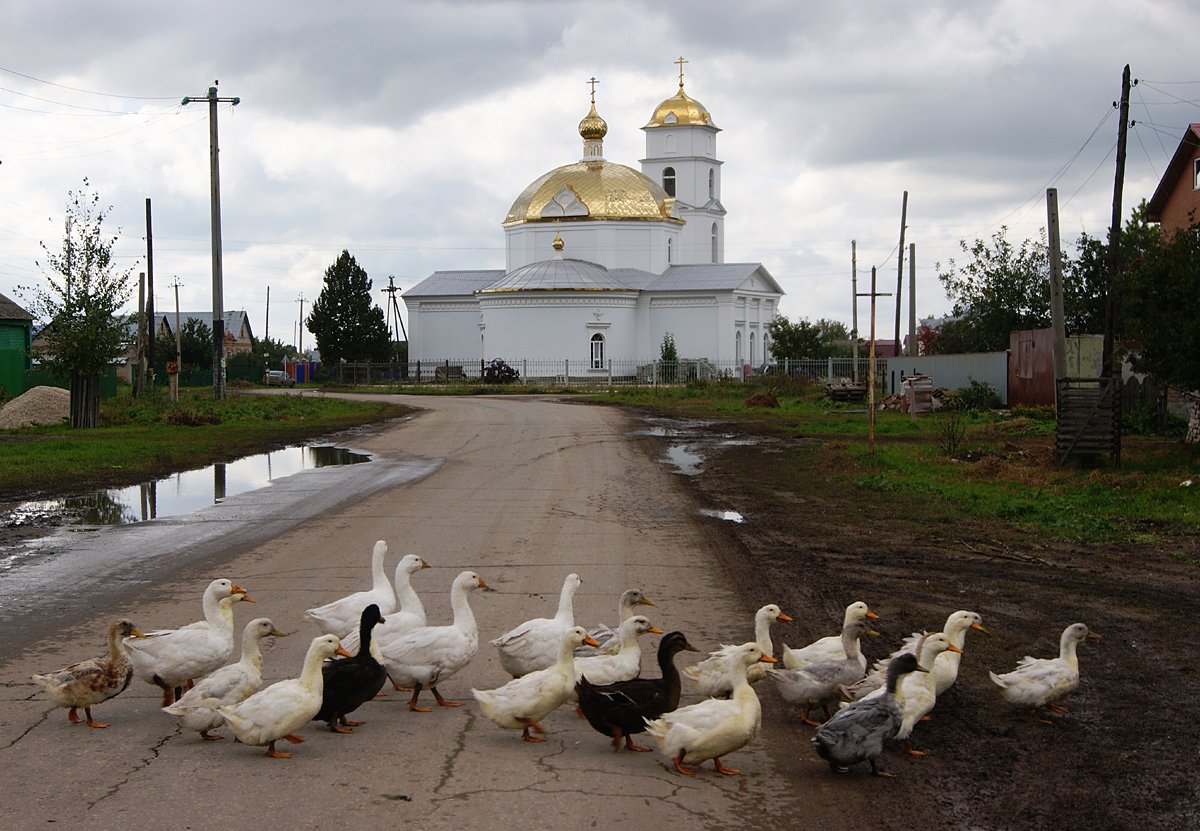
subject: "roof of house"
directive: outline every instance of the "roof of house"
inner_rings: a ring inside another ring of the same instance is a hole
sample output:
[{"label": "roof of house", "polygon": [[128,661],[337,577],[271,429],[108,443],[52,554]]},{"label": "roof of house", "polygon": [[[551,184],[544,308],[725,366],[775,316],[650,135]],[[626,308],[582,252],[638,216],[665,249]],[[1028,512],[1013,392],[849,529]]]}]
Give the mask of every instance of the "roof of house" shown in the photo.
[{"label": "roof of house", "polygon": [[24,320],[33,321],[33,316],[14,301],[0,293],[0,320]]},{"label": "roof of house", "polygon": [[[249,336],[253,337],[252,329],[246,310],[224,310],[223,315],[224,325],[227,333],[237,333],[244,325]],[[181,325],[191,318],[200,321],[207,327],[212,328],[212,310],[204,311],[180,311],[178,315]],[[173,311],[159,311],[156,316],[160,322],[155,328],[159,328],[165,323],[167,329],[173,332],[177,313]]]},{"label": "roof of house", "polygon": [[1189,125],[1162,177],[1147,207],[1147,219],[1152,222],[1159,222],[1168,199],[1180,177],[1187,172],[1187,166],[1200,146],[1200,123],[1194,123]]}]

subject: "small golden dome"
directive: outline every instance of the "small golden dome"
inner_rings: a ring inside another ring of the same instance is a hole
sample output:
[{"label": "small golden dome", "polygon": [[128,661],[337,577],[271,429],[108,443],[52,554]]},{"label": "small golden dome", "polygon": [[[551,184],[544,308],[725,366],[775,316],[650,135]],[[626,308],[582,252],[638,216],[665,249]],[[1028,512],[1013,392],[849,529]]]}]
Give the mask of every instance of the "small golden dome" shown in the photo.
[{"label": "small golden dome", "polygon": [[713,122],[710,114],[704,105],[689,96],[684,91],[681,82],[677,94],[659,104],[645,128],[680,126],[706,126],[718,129]]},{"label": "small golden dome", "polygon": [[589,113],[580,121],[578,129],[579,133],[585,141],[594,140],[601,140],[605,137],[608,128],[607,124],[604,120],[597,112],[593,101]]}]

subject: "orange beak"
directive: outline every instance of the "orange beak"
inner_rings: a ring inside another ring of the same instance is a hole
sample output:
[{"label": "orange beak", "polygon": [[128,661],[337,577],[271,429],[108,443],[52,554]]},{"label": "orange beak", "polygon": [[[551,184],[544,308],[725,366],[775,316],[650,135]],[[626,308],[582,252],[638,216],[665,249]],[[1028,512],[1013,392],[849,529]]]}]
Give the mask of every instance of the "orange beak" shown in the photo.
[{"label": "orange beak", "polygon": [[585,636],[582,643],[593,647],[599,647],[600,645],[598,641],[593,638],[589,636]]},{"label": "orange beak", "polygon": [[990,634],[990,632],[981,625],[977,623],[972,623],[970,626],[971,629],[976,630],[982,632],[986,634]]},{"label": "orange beak", "polygon": [[339,643],[339,645],[335,653],[340,656],[350,658],[355,657],[343,647]]},{"label": "orange beak", "polygon": [[777,659],[765,654],[763,654],[758,661],[766,663],[777,663]]},{"label": "orange beak", "polygon": [[962,654],[962,650],[953,644],[949,644],[947,650],[954,653]]},{"label": "orange beak", "polygon": [[647,631],[648,633],[659,634],[664,634],[664,631],[659,628],[655,626],[650,626]]},{"label": "orange beak", "polygon": [[478,581],[478,587],[482,589],[490,589],[490,587],[481,577]]},{"label": "orange beak", "polygon": [[868,610],[866,613],[866,617],[872,619],[879,619],[878,615],[872,611]]},{"label": "orange beak", "polygon": [[793,618],[785,613],[781,612],[778,616],[778,620],[786,622],[790,622],[793,621]]}]

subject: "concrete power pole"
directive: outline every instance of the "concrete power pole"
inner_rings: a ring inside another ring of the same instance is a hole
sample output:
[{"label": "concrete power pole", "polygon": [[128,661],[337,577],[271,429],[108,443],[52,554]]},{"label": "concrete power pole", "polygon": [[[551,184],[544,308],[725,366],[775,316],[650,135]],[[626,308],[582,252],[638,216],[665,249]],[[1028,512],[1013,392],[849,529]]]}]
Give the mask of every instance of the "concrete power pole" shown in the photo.
[{"label": "concrete power pole", "polygon": [[1057,189],[1049,188],[1046,193],[1047,205],[1047,222],[1050,263],[1050,293],[1053,336],[1053,361],[1056,382],[1066,376],[1065,319],[1062,280],[1062,264],[1060,244],[1060,229],[1057,196]]},{"label": "concrete power pole", "polygon": [[240,103],[240,97],[222,98],[217,96],[217,81],[203,97],[185,97],[181,100],[183,105],[199,101],[207,101],[209,105],[210,139],[211,222],[212,250],[213,316],[213,382],[215,399],[224,400],[225,393],[223,290],[220,191],[219,174],[218,103],[226,102],[236,106]]},{"label": "concrete power pole", "polygon": [[906,190],[903,195],[899,242],[897,251],[898,267],[895,320],[895,342],[893,355],[898,356],[902,354],[900,333],[901,329],[902,296],[905,236],[908,193]]},{"label": "concrete power pole", "polygon": [[148,326],[147,333],[147,367],[146,374],[151,390],[154,383],[156,325],[154,301],[154,269],[152,231],[151,199],[147,197],[145,201],[146,217],[147,271],[147,300],[146,313]]},{"label": "concrete power pole", "polygon": [[908,329],[909,339],[907,354],[915,357],[919,352],[916,339],[917,325],[917,317],[915,301],[916,285],[915,250],[915,244],[910,243],[909,250],[909,325]]},{"label": "concrete power pole", "polygon": [[857,288],[856,240],[852,240],[852,325],[851,334],[852,356],[852,383],[857,385],[859,372],[858,361],[858,311],[857,300],[859,295]]}]

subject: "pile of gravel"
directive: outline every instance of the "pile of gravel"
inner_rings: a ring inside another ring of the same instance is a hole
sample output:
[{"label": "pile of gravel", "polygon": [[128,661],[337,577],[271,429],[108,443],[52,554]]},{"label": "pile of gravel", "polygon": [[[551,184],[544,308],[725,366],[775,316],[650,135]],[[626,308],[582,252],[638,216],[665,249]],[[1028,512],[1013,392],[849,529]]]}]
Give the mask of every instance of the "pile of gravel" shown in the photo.
[{"label": "pile of gravel", "polygon": [[9,429],[30,426],[60,423],[70,418],[70,391],[61,388],[45,386],[37,386],[10,401],[0,409],[0,429]]}]

